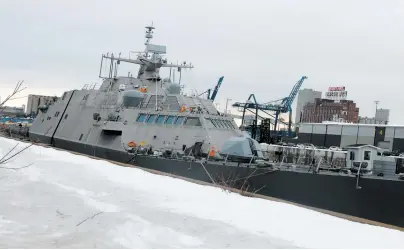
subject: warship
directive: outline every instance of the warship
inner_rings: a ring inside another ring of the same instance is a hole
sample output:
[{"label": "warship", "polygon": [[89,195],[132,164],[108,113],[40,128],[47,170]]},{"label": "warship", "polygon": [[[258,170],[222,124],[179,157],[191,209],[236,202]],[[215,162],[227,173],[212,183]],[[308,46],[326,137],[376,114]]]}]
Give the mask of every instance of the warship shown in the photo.
[{"label": "warship", "polygon": [[[105,159],[132,164],[143,168],[155,170],[214,184],[231,187],[304,205],[376,221],[397,226],[404,227],[404,183],[396,169],[402,166],[402,161],[393,158],[381,162],[378,148],[367,145],[354,145],[342,151],[323,150],[319,156],[319,151],[308,146],[296,147],[260,144],[237,126],[232,116],[219,112],[214,105],[213,100],[222,81],[222,76],[211,96],[208,92],[208,97],[184,94],[181,78],[182,71],[195,67],[190,63],[169,63],[165,56],[167,46],[151,44],[154,32],[154,26],[146,26],[145,51],[136,52],[136,57],[123,57],[108,53],[101,56],[99,77],[103,80],[98,89],[93,86],[86,86],[79,90],[67,91],[53,103],[42,107],[30,128],[28,134],[31,141],[44,143],[55,147]],[[119,75],[119,66],[123,63],[134,64],[139,67],[137,76],[127,75]],[[169,68],[169,76],[165,78],[159,75],[162,68]],[[175,72],[180,75],[177,82],[175,78]],[[105,67],[108,74],[103,75]]]}]

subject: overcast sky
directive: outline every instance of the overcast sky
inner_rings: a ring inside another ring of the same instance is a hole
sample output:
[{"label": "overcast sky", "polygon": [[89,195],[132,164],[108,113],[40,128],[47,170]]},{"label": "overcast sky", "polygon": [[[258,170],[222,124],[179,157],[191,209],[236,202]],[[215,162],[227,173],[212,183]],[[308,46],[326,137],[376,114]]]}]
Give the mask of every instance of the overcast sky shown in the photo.
[{"label": "overcast sky", "polygon": [[[404,115],[402,91],[404,84],[404,1],[344,1],[340,0],[330,1],[268,1],[234,1],[205,0],[201,1],[154,1],[84,0],[76,1],[0,0],[0,57],[0,96],[5,97],[16,82],[23,79],[28,88],[22,96],[29,93],[61,95],[64,91],[101,81],[98,77],[101,53],[112,52],[127,55],[130,50],[142,50],[144,41],[144,27],[153,21],[156,28],[153,43],[167,45],[167,56],[170,61],[189,61],[196,65],[194,69],[183,74],[183,81],[188,90],[195,89],[201,92],[215,85],[220,76],[225,76],[218,98],[223,110],[226,97],[235,101],[244,101],[253,92],[261,103],[287,96],[295,83],[303,75],[309,76],[302,88],[311,88],[325,92],[329,86],[346,86],[349,99],[353,99],[359,107],[361,116],[374,116],[374,100],[380,100],[379,107],[391,109],[390,119],[392,123],[404,123]],[[27,101],[20,98],[13,103],[20,104]],[[137,69],[132,66],[131,71],[135,74]]]}]

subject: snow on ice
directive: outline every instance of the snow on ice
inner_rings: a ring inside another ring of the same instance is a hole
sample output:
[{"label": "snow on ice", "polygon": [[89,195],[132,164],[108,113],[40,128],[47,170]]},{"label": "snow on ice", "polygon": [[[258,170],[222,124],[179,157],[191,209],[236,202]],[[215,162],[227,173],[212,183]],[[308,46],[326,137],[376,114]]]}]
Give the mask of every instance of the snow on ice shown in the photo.
[{"label": "snow on ice", "polygon": [[[402,248],[404,244],[404,232],[353,222],[288,204],[243,196],[226,192],[214,187],[204,186],[165,176],[156,175],[134,168],[125,168],[108,162],[40,146],[32,146],[0,168],[0,248],[7,248]],[[18,142],[0,137],[0,157],[9,151]],[[20,142],[15,151],[28,144]],[[20,168],[31,164],[29,167],[13,170],[4,168]]]}]

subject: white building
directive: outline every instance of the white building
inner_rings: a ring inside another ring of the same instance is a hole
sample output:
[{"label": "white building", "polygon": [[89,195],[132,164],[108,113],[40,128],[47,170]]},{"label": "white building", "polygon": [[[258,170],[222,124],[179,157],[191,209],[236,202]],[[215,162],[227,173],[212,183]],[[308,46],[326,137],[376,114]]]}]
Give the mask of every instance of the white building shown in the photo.
[{"label": "white building", "polygon": [[304,106],[308,103],[312,103],[317,98],[321,98],[322,92],[313,90],[314,89],[303,89],[299,91],[297,98],[297,103],[295,113],[296,111],[295,118],[295,123],[299,123],[303,110]]}]

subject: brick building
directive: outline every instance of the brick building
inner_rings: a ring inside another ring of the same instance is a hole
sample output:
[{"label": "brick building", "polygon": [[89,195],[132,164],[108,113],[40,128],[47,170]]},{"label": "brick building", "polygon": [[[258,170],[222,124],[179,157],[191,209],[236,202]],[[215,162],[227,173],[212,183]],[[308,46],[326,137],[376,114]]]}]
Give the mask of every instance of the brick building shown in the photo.
[{"label": "brick building", "polygon": [[343,100],[336,102],[333,100],[316,98],[314,103],[309,103],[304,106],[302,115],[301,122],[306,123],[320,123],[324,121],[349,122],[347,123],[358,123],[359,108],[357,107],[355,102],[348,100]]}]

